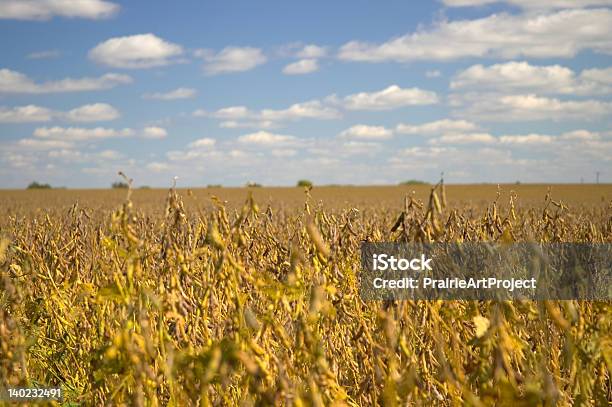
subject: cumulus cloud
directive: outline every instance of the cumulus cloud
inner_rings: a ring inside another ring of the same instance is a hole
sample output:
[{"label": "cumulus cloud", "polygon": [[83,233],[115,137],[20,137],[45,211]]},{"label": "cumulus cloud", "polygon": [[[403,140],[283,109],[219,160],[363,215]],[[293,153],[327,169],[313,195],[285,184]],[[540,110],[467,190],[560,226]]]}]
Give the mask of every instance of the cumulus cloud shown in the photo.
[{"label": "cumulus cloud", "polygon": [[599,132],[594,132],[582,129],[567,132],[561,135],[561,139],[566,140],[586,141],[593,140],[598,140],[602,137]]},{"label": "cumulus cloud", "polygon": [[437,78],[441,76],[441,74],[440,70],[436,70],[430,70],[426,71],[425,76],[428,78]]},{"label": "cumulus cloud", "polygon": [[253,118],[258,115],[244,106],[231,106],[229,107],[222,108],[214,112],[209,113],[203,110],[196,110],[194,113],[195,116],[208,116],[220,119],[234,119],[232,120],[240,119]]},{"label": "cumulus cloud", "polygon": [[87,141],[114,138],[128,137],[134,135],[134,131],[128,128],[122,129],[116,129],[99,127],[93,128],[69,127],[57,127],[42,127],[35,129],[33,134],[35,138],[43,139],[56,140],[69,142],[80,141]]},{"label": "cumulus cloud", "polygon": [[202,57],[205,61],[204,70],[207,75],[215,75],[225,73],[241,72],[250,70],[260,65],[264,64],[267,60],[261,49],[250,47],[235,47],[231,46],[223,49],[217,53],[210,51],[204,50],[196,54]]},{"label": "cumulus cloud", "polygon": [[338,118],[341,116],[340,112],[335,108],[328,106],[317,100],[294,104],[284,109],[264,109],[260,111],[253,111],[244,106],[232,106],[224,108],[211,112],[199,109],[191,114],[198,117],[211,117],[224,120],[221,127],[229,128],[252,127],[257,127],[268,128],[275,127],[278,122],[294,121],[304,119],[313,119],[326,120]]},{"label": "cumulus cloud", "polygon": [[219,128],[249,128],[268,129],[278,127],[278,126],[275,122],[267,120],[251,121],[245,121],[227,120],[219,123]]},{"label": "cumulus cloud", "polygon": [[313,100],[294,104],[284,109],[265,109],[258,111],[252,110],[244,106],[232,106],[213,111],[209,111],[202,109],[195,110],[192,115],[198,117],[210,117],[224,120],[220,127],[230,128],[251,127],[269,128],[276,127],[279,123],[304,119],[328,120],[342,118],[342,109],[353,110],[389,110],[405,106],[430,104],[439,102],[436,93],[416,88],[409,88],[403,89],[396,85],[392,85],[387,88],[377,92],[363,92],[354,94],[341,98],[335,95],[331,95],[322,100]]},{"label": "cumulus cloud", "polygon": [[157,100],[168,101],[182,99],[187,99],[196,97],[197,91],[192,88],[187,88],[181,87],[167,92],[147,93],[143,95],[143,99]]},{"label": "cumulus cloud", "polygon": [[456,152],[455,148],[443,147],[410,147],[401,150],[393,157],[391,157],[389,161],[392,163],[402,163],[408,160],[405,159],[424,159],[430,160],[431,159],[438,159],[444,156],[449,156]]},{"label": "cumulus cloud", "polygon": [[494,143],[498,140],[495,137],[487,133],[467,133],[463,134],[459,133],[460,134],[446,134],[438,138],[430,140],[430,144],[485,144]]},{"label": "cumulus cloud", "polygon": [[0,107],[0,123],[20,123],[45,122],[57,119],[73,122],[89,122],[114,120],[120,116],[119,111],[107,103],[95,103],[78,107],[67,112],[58,111],[47,108],[34,105],[19,106],[10,108]]},{"label": "cumulus cloud", "polygon": [[132,78],[126,75],[111,73],[103,75],[99,77],[67,78],[55,81],[50,81],[37,83],[25,74],[7,69],[0,69],[0,93],[13,93],[34,94],[91,91],[109,89],[121,84],[128,84],[132,82]]},{"label": "cumulus cloud", "polygon": [[474,123],[464,120],[457,120],[443,119],[440,120],[429,122],[418,125],[405,124],[401,123],[397,125],[396,130],[397,133],[413,135],[423,135],[427,136],[451,133],[457,133],[470,132],[478,129],[478,126]]},{"label": "cumulus cloud", "polygon": [[602,69],[587,69],[578,75],[570,69],[559,65],[541,66],[535,66],[525,62],[510,62],[486,66],[478,64],[470,67],[457,74],[451,82],[451,89],[468,89],[491,90],[503,92],[516,92],[524,91],[553,94],[599,94],[612,93],[612,68]]},{"label": "cumulus cloud", "polygon": [[594,132],[582,129],[579,129],[555,135],[533,133],[525,134],[507,134],[496,137],[488,133],[453,133],[445,134],[440,137],[430,139],[428,143],[431,145],[450,145],[473,144],[495,144],[500,147],[505,147],[513,149],[522,147],[541,146],[549,146],[555,142],[554,148],[567,148],[576,149],[576,143],[583,143],[596,142],[602,138],[600,132]]},{"label": "cumulus cloud", "polygon": [[592,69],[586,69],[581,72],[580,76],[582,80],[596,82],[603,85],[612,85],[612,68],[606,68],[602,69],[594,68]]},{"label": "cumulus cloud", "polygon": [[260,116],[263,120],[277,121],[296,120],[305,118],[316,119],[333,119],[338,118],[342,115],[337,110],[324,104],[317,100],[316,100],[294,104],[285,109],[276,110],[274,109],[265,109],[261,111]]},{"label": "cumulus cloud", "polygon": [[55,113],[52,110],[42,107],[34,105],[28,105],[24,106],[20,106],[9,108],[0,106],[0,123],[18,123],[41,122],[50,121]]},{"label": "cumulus cloud", "polygon": [[282,73],[289,75],[295,75],[306,74],[318,71],[319,67],[317,59],[302,59],[300,60],[289,64],[284,67]]},{"label": "cumulus cloud", "polygon": [[277,127],[277,123],[262,118],[261,112],[253,111],[244,106],[232,106],[224,108],[209,112],[203,109],[197,109],[191,114],[195,117],[209,117],[224,120],[219,123],[219,127],[224,128],[258,128],[263,129]]},{"label": "cumulus cloud", "polygon": [[178,62],[177,57],[183,54],[183,50],[181,46],[162,39],[151,33],[128,36],[111,38],[99,44],[89,51],[89,58],[98,63],[117,68],[133,69],[158,67]]},{"label": "cumulus cloud", "polygon": [[525,121],[552,120],[558,121],[567,120],[590,120],[612,115],[612,102],[607,102],[596,100],[562,100],[555,98],[542,97],[533,94],[519,95],[477,94],[468,94],[466,95],[451,95],[451,104],[456,107],[452,114],[462,117],[467,117],[487,121],[501,122],[521,120]]},{"label": "cumulus cloud", "polygon": [[39,150],[62,149],[68,149],[73,148],[74,144],[68,141],[60,140],[47,140],[27,138],[26,139],[22,139],[17,142],[17,146],[29,149]]},{"label": "cumulus cloud", "polygon": [[295,140],[295,137],[286,135],[276,134],[265,131],[259,131],[259,132],[247,134],[242,136],[238,137],[238,142],[245,144],[268,146],[281,144],[293,141]]},{"label": "cumulus cloud", "polygon": [[71,110],[66,113],[66,119],[73,122],[86,122],[109,121],[117,119],[120,115],[119,111],[111,105],[104,103],[96,103],[82,106]]},{"label": "cumulus cloud", "polygon": [[282,72],[287,75],[301,75],[319,71],[319,63],[318,59],[326,57],[328,52],[327,48],[313,44],[304,45],[300,43],[294,43],[286,46],[281,49],[281,56],[289,56],[299,59],[296,61],[288,64],[283,68]]},{"label": "cumulus cloud", "polygon": [[343,100],[343,106],[349,110],[388,110],[405,106],[434,104],[438,102],[438,98],[435,92],[428,91],[417,88],[401,88],[396,85],[392,85],[380,91],[371,93],[363,92],[346,96]]},{"label": "cumulus cloud", "polygon": [[393,135],[392,131],[382,126],[373,126],[365,125],[359,124],[361,125],[355,125],[343,131],[339,135],[339,137],[343,138],[359,140],[383,140],[391,138]]},{"label": "cumulus cloud", "polygon": [[200,138],[188,144],[188,147],[193,148],[210,148],[215,146],[216,142],[216,140],[211,138]]},{"label": "cumulus cloud", "polygon": [[306,45],[295,54],[296,58],[307,59],[313,59],[322,58],[327,55],[327,48],[319,46],[312,44],[308,44],[310,45]]},{"label": "cumulus cloud", "polygon": [[155,126],[148,126],[150,127],[145,127],[142,132],[142,136],[143,138],[152,139],[161,139],[167,137],[167,130],[161,127]]},{"label": "cumulus cloud", "polygon": [[112,2],[101,0],[80,0],[76,1],[54,0],[3,0],[0,4],[0,19],[35,20],[48,20],[55,16],[71,18],[101,19],[110,17],[116,14],[119,10],[120,6]]},{"label": "cumulus cloud", "polygon": [[537,58],[572,57],[582,50],[591,50],[599,53],[612,54],[612,38],[609,34],[609,28],[612,24],[612,9],[582,9],[564,10],[542,15],[521,14],[517,15],[501,13],[474,20],[441,21],[428,29],[421,29],[379,44],[351,41],[342,46],[338,56],[344,60],[371,62],[383,62],[387,61],[402,62],[421,60],[436,60],[445,61],[468,57],[479,58],[490,57],[503,58],[530,57]]},{"label": "cumulus cloud", "polygon": [[554,139],[551,135],[531,134],[525,135],[504,135],[499,138],[501,143],[510,144],[531,144],[547,144],[552,143]]}]

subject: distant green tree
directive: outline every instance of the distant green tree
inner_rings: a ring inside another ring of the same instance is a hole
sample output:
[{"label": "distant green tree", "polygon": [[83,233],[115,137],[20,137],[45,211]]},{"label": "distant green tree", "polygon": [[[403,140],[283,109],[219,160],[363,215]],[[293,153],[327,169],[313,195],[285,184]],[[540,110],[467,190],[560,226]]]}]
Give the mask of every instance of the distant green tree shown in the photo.
[{"label": "distant green tree", "polygon": [[307,187],[311,188],[313,185],[313,184],[310,180],[304,179],[300,179],[302,180],[298,180],[297,185],[297,187]]},{"label": "distant green tree", "polygon": [[208,183],[207,188],[222,188],[222,184],[209,184]]},{"label": "distant green tree", "polygon": [[129,185],[127,183],[121,182],[113,182],[111,186],[114,189],[125,189],[129,188]]},{"label": "distant green tree", "polygon": [[400,182],[400,185],[428,185],[429,183],[424,181],[412,179],[406,181]]},{"label": "distant green tree", "polygon": [[27,189],[50,189],[52,188],[51,185],[47,184],[42,184],[35,181],[34,181],[27,186]]},{"label": "distant green tree", "polygon": [[262,185],[256,182],[250,181],[246,183],[246,187],[262,187]]}]

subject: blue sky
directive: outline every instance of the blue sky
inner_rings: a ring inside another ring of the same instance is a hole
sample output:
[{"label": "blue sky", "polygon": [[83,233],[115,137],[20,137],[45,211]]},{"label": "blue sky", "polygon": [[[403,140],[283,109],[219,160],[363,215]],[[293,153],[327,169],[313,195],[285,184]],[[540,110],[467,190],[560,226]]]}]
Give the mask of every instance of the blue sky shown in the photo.
[{"label": "blue sky", "polygon": [[393,184],[406,179],[436,180],[444,170],[447,182],[592,182],[598,170],[602,181],[612,181],[612,0],[445,0],[426,2],[319,1],[301,2],[271,1],[128,1],[81,0],[78,4],[59,0],[0,0],[0,188],[21,188],[33,180],[69,187],[106,187],[117,178],[117,170],[125,171],[139,185],[168,186],[175,175],[182,186],[201,186],[209,184],[242,185],[252,180],[268,185],[292,185],[303,177],[318,183]]}]

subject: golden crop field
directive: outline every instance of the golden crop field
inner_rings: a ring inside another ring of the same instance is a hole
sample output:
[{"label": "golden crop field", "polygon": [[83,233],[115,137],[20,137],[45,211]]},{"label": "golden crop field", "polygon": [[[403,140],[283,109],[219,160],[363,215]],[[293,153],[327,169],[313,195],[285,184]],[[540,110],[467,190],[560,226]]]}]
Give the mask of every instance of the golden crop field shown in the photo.
[{"label": "golden crop field", "polygon": [[9,385],[62,385],[66,403],[73,405],[143,405],[432,406],[545,406],[562,405],[607,406],[612,398],[612,311],[610,302],[564,301],[364,301],[359,297],[360,241],[414,242],[513,241],[612,243],[612,185],[492,185],[406,186],[398,187],[316,187],[310,191],[299,188],[216,188],[192,190],[87,190],[1,191],[0,199],[0,382]]}]

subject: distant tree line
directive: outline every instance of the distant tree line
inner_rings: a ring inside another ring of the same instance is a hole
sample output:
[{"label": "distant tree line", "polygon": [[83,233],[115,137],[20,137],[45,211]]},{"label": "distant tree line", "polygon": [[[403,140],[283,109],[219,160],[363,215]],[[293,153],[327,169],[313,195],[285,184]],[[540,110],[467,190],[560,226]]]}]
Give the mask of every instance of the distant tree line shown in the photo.
[{"label": "distant tree line", "polygon": [[115,189],[128,189],[129,187],[129,185],[127,183],[123,182],[113,182],[111,185],[112,188]]},{"label": "distant tree line", "polygon": [[414,179],[410,179],[399,183],[401,184],[399,185],[429,185],[429,183],[424,181]]},{"label": "distant tree line", "polygon": [[32,181],[27,187],[27,189],[50,189],[52,188],[50,184],[46,184],[35,182],[37,181]]}]

